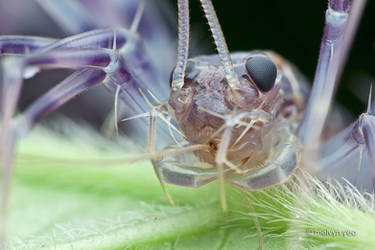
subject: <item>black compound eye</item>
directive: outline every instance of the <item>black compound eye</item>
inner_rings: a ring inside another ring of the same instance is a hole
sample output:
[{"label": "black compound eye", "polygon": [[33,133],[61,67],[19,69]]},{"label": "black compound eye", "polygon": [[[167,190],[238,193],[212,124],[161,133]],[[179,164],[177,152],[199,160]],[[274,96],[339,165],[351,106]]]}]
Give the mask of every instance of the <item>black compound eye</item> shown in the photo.
[{"label": "black compound eye", "polygon": [[257,86],[261,91],[266,92],[272,89],[274,85],[277,74],[277,69],[275,64],[268,58],[264,56],[256,56],[248,59],[245,64],[247,72],[248,72],[251,78]]}]

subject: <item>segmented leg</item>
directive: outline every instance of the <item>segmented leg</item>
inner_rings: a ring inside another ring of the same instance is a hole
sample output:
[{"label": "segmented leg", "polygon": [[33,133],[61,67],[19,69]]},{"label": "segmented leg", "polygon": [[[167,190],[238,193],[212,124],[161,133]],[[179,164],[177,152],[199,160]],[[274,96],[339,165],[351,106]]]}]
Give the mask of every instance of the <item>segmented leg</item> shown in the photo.
[{"label": "segmented leg", "polygon": [[[347,0],[331,0],[326,15],[326,23],[321,48],[318,65],[310,98],[304,117],[299,130],[299,135],[305,147],[304,162],[311,160],[315,164],[309,165],[309,170],[313,171],[322,176],[327,176],[344,177],[353,183],[368,190],[373,190],[373,184],[375,173],[375,160],[374,162],[375,149],[373,143],[375,139],[374,134],[375,126],[373,109],[369,100],[368,112],[362,114],[357,121],[324,144],[316,155],[314,151],[319,142],[322,129],[329,109],[336,83],[340,76],[363,11],[366,1],[364,0],[358,0],[352,2],[350,14],[348,15],[349,4]],[[313,153],[318,162],[307,155]]]},{"label": "segmented leg", "polygon": [[[161,14],[154,1],[132,0],[121,1],[113,0],[94,0],[86,1],[70,0],[66,1],[54,0],[38,0],[38,2],[50,15],[59,24],[70,34],[76,34],[81,32],[85,32],[93,28],[115,27],[120,26],[129,28],[134,27],[135,22],[139,23],[137,31],[143,39],[146,48],[150,56],[152,64],[161,72],[159,77],[162,77],[164,81],[168,80],[170,71],[173,67],[174,63],[174,53],[175,41],[173,31],[166,21],[169,15],[174,16],[174,11],[170,10],[170,6],[163,5],[164,16]],[[140,7],[145,2],[144,10],[140,20],[137,21],[137,14]]]},{"label": "segmented leg", "polygon": [[[13,112],[18,99],[18,93],[20,89],[22,81],[23,69],[34,69],[36,73],[40,66],[54,67],[53,66],[74,68],[75,67],[108,67],[106,72],[115,74],[119,77],[125,78],[119,81],[121,82],[125,81],[130,72],[118,72],[121,67],[136,67],[134,75],[140,75],[141,81],[148,82],[150,90],[154,90],[158,84],[151,84],[161,78],[152,79],[157,73],[147,72],[153,71],[153,67],[147,63],[147,56],[143,54],[142,46],[137,46],[137,39],[129,32],[122,29],[107,29],[89,32],[61,40],[39,50],[37,55],[33,55],[24,59],[16,60],[7,60],[9,66],[4,66],[4,75],[5,79],[2,81],[6,84],[12,83],[12,88],[19,88],[12,97],[12,101],[5,101],[3,107]],[[117,53],[112,52],[109,50],[83,50],[81,48],[109,47],[115,45]],[[124,60],[116,61],[120,54],[126,54],[128,65],[125,65]],[[65,50],[71,48],[80,48],[81,50]],[[139,80],[138,85],[141,84],[143,89],[148,87],[143,84],[143,86]],[[138,99],[142,101],[142,96],[138,92]],[[156,94],[162,95],[160,88]],[[109,66],[110,61],[116,62]],[[135,86],[132,91],[138,91]],[[121,63],[120,67],[115,63]]]},{"label": "segmented leg", "polygon": [[313,148],[318,145],[323,126],[331,103],[336,82],[338,66],[342,63],[339,60],[341,53],[343,53],[340,49],[341,45],[344,41],[342,39],[348,16],[349,4],[349,0],[330,0],[328,8],[326,12],[324,33],[320,49],[319,59],[310,96],[302,121],[299,128],[299,136],[303,144],[307,147]]},{"label": "segmented leg", "polygon": [[375,115],[374,106],[371,107],[371,99],[369,99],[368,109],[366,113],[361,114],[357,121],[324,144],[319,151],[319,159],[316,170],[317,174],[323,177],[331,177],[344,178],[361,189],[371,192],[375,189],[375,134]]},{"label": "segmented leg", "polygon": [[70,49],[91,48],[91,49],[98,48],[106,48],[113,49],[115,44],[117,49],[121,49],[130,39],[130,43],[137,43],[133,33],[125,29],[117,28],[109,28],[107,29],[95,30],[62,39],[57,41],[56,39],[30,36],[0,36],[0,54],[31,54],[37,51],[41,53],[54,50]]},{"label": "segmented leg", "polygon": [[[157,72],[148,72],[155,69],[151,65],[146,63],[148,58],[140,43],[139,38],[130,32],[120,29],[108,29],[89,32],[68,38],[40,48],[28,56],[17,58],[7,58],[1,62],[2,78],[0,82],[1,106],[0,157],[3,174],[2,179],[3,183],[2,196],[2,220],[1,225],[5,221],[11,177],[14,145],[20,137],[24,137],[39,118],[56,109],[75,96],[97,83],[104,81],[105,86],[113,93],[120,88],[118,92],[119,99],[124,102],[129,110],[142,113],[147,111],[149,107],[144,97],[146,93],[151,100],[152,93],[148,90],[154,88],[153,84],[158,85],[158,77],[151,79]],[[46,68],[60,68],[58,67],[78,69],[83,68],[52,89],[33,104],[21,115],[13,120],[20,91],[22,87],[24,75],[27,71],[32,72],[29,76],[33,75],[41,69]],[[147,134],[147,130],[140,132],[143,136]],[[148,83],[143,81],[149,77]],[[110,47],[114,49],[102,49]],[[137,128],[142,130],[142,126]]]},{"label": "segmented leg", "polygon": [[[23,61],[24,64],[35,66],[35,64],[40,64],[49,67],[53,65],[61,67],[74,67],[72,66],[102,68],[108,73],[111,81],[106,81],[105,86],[112,92],[122,90],[119,95],[128,107],[128,112],[132,115],[145,111],[148,107],[146,102],[143,96],[148,95],[148,99],[152,99],[151,93],[159,97],[163,97],[167,95],[167,88],[158,88],[158,86],[164,85],[162,79],[158,76],[158,72],[148,60],[149,58],[140,44],[132,34],[125,30],[116,30],[108,29],[90,32],[62,40],[44,48],[38,51],[38,56],[32,56]],[[90,47],[107,47],[108,43],[117,50],[100,49],[96,50]],[[83,46],[91,48],[76,50],[75,47]],[[123,68],[132,69],[131,72],[122,70]],[[121,89],[117,88],[121,85]]]},{"label": "segmented leg", "polygon": [[[103,68],[107,67],[113,58],[110,50],[103,50],[105,49],[97,50],[93,49],[91,50],[80,50],[58,51],[33,55],[23,58],[7,58],[2,61],[1,68],[3,77],[1,80],[2,108],[2,133],[4,137],[9,133],[10,121],[15,111],[19,95],[23,82],[23,77],[27,69],[32,68],[34,72],[44,67],[58,67],[79,68],[88,67]],[[2,144],[1,147],[6,147],[6,144]]]},{"label": "segmented leg", "polygon": [[119,28],[109,28],[105,29],[94,30],[83,33],[65,38],[58,41],[43,48],[40,52],[43,52],[53,50],[75,48],[75,49],[84,48],[113,48],[113,45],[116,44],[116,49],[121,49],[126,44],[131,43],[136,41],[137,39],[133,33],[125,29]]},{"label": "segmented leg", "polygon": [[308,149],[313,149],[318,146],[324,123],[326,119],[337,81],[340,75],[348,53],[366,1],[364,0],[353,1],[351,14],[348,16],[349,6],[349,0],[330,0],[328,8],[326,12],[324,33],[320,49],[319,59],[315,75],[311,93],[305,113],[299,128],[299,136],[304,146]]},{"label": "segmented leg", "polygon": [[30,54],[41,48],[46,46],[56,41],[55,39],[39,37],[25,36],[0,36],[0,55],[4,55],[25,54]]},{"label": "segmented leg", "polygon": [[83,69],[73,74],[57,85],[30,105],[26,110],[15,119],[14,131],[15,131],[17,139],[19,139],[27,135],[29,130],[33,127],[36,122],[44,116],[60,107],[71,99],[92,87],[100,83],[105,79],[106,75],[104,71],[97,69]]},{"label": "segmented leg", "polygon": [[0,237],[1,239],[4,235],[7,211],[12,175],[12,168],[14,145],[18,139],[26,135],[36,122],[38,120],[44,115],[56,109],[75,96],[86,90],[90,87],[101,82],[105,78],[105,74],[102,70],[87,69],[74,74],[55,87],[39,99],[33,104],[22,114],[16,119],[15,124],[6,123],[2,126],[10,126],[7,128],[5,127],[2,132],[0,138],[2,149],[0,152],[0,158],[2,165],[3,177],[1,212],[2,217],[0,221],[2,225],[0,229]]},{"label": "segmented leg", "polygon": [[[105,29],[101,30],[97,30],[66,38],[58,41],[56,39],[28,36],[0,36],[0,55],[29,55],[38,51],[39,54],[54,50],[73,49],[71,48],[80,49],[108,48],[111,49],[122,48],[129,38],[134,36],[132,33],[124,29]],[[130,43],[136,43],[134,37]]]}]

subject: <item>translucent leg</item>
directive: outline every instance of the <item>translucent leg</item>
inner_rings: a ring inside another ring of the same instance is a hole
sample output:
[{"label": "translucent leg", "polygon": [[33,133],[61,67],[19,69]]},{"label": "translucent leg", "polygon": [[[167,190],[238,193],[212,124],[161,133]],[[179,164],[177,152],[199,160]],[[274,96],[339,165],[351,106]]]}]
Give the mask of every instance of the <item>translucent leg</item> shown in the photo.
[{"label": "translucent leg", "polygon": [[25,71],[29,68],[73,68],[71,69],[88,67],[105,69],[116,57],[112,50],[106,49],[71,49],[69,50],[52,51],[44,53],[39,53],[28,57],[21,61],[20,60],[20,65]]},{"label": "translucent leg", "polygon": [[0,54],[8,54],[6,55],[13,54],[29,54],[56,41],[55,39],[38,37],[26,36],[0,36]]},{"label": "translucent leg", "polygon": [[356,30],[363,9],[365,4],[364,0],[353,1],[352,12],[348,16],[349,0],[330,0],[328,9],[326,12],[324,33],[321,45],[319,59],[314,79],[313,86],[309,100],[303,119],[299,128],[299,136],[303,144],[312,149],[318,145],[323,126],[326,119],[337,80],[343,66]]},{"label": "translucent leg", "polygon": [[143,2],[144,4],[144,10],[141,16],[137,32],[142,39],[155,67],[157,67],[166,83],[168,81],[170,73],[175,64],[175,30],[173,26],[175,22],[175,10],[170,6],[170,2],[166,1],[162,1],[128,0],[124,1],[112,0],[84,0],[82,3],[96,19],[100,19],[100,23],[105,27],[112,26],[121,26],[127,28],[132,27],[136,18],[137,13]]},{"label": "translucent leg", "polygon": [[[87,39],[93,46],[102,41],[113,41],[112,47],[117,48],[116,44],[118,36],[111,30],[104,31],[102,30],[80,36],[76,36],[50,45],[29,56],[22,58],[7,58],[1,62],[2,78],[0,82],[1,92],[1,109],[0,154],[3,173],[2,180],[4,184],[2,206],[4,210],[3,214],[6,215],[7,200],[10,184],[14,145],[19,137],[25,136],[29,130],[38,119],[44,115],[56,109],[76,95],[80,93],[96,83],[106,79],[116,83],[112,86],[116,89],[121,85],[121,92],[118,96],[126,103],[128,104],[132,102],[126,98],[131,97],[141,111],[145,111],[148,107],[140,91],[148,93],[144,83],[140,79],[131,69],[132,65],[125,64],[124,56],[131,55],[136,58],[135,52],[129,48],[127,52],[122,53],[121,49],[126,40],[124,40],[119,50],[99,49],[67,49],[75,45],[79,47],[83,40]],[[52,68],[50,67],[85,68],[92,68],[82,70],[73,75],[47,93],[26,110],[24,114],[15,120],[12,119],[16,110],[17,102],[22,85],[25,72],[29,70],[29,77],[42,68]],[[145,72],[152,69],[146,67],[141,69]],[[104,37],[104,40],[96,39]],[[130,108],[135,106],[131,103]]]},{"label": "translucent leg", "polygon": [[[4,87],[3,95],[6,97],[2,106],[7,112],[14,113],[15,107],[17,103],[18,93],[22,85],[22,76],[25,71],[29,71],[30,76],[40,70],[40,68],[55,68],[59,67],[74,68],[94,68],[101,69],[108,74],[110,81],[106,81],[105,85],[110,91],[121,99],[127,106],[133,115],[146,112],[149,108],[147,101],[154,98],[143,80],[145,78],[140,78],[132,71],[132,67],[137,67],[137,58],[134,56],[126,58],[130,65],[125,65],[123,58],[119,58],[119,55],[112,50],[106,49],[82,49],[78,50],[74,49],[72,50],[54,50],[29,56],[24,59],[16,59],[4,60],[4,79],[3,83]],[[138,68],[136,72],[153,75],[153,72],[148,72],[149,68]],[[2,122],[9,122],[11,115]],[[129,55],[135,51],[128,51]],[[16,92],[12,95],[10,91]],[[164,130],[167,131],[167,129],[164,125]]]},{"label": "translucent leg", "polygon": [[169,25],[166,21],[165,16],[169,14],[174,15],[173,11],[168,4],[164,5],[162,9],[165,13],[159,13],[160,10],[156,7],[154,1],[132,0],[121,1],[113,0],[91,0],[87,1],[69,0],[65,1],[55,0],[38,0],[38,2],[50,15],[54,19],[70,34],[75,34],[88,31],[95,28],[112,27],[116,27],[121,26],[129,29],[133,25],[136,18],[137,8],[139,8],[141,3],[145,2],[144,14],[142,14],[137,31],[145,42],[146,46],[155,65],[162,74],[163,78],[167,83],[170,71],[173,67],[174,61],[174,50],[170,48],[175,46],[175,39]]},{"label": "translucent leg", "polygon": [[[359,183],[367,189],[372,189],[371,171],[375,171],[375,162],[371,159],[374,155],[374,147],[371,142],[374,127],[372,122],[373,112],[368,112],[361,115],[357,122],[340,133],[322,146],[316,156],[316,150],[327,114],[329,109],[336,83],[340,76],[362,14],[366,1],[362,0],[352,1],[351,10],[349,15],[347,14],[349,6],[348,0],[331,0],[326,15],[326,23],[320,53],[318,65],[309,102],[299,129],[299,135],[304,146],[304,166],[308,164],[308,169],[322,176],[344,177],[354,183],[358,175]],[[365,165],[366,167],[362,167],[357,171],[360,165]],[[371,104],[368,109],[371,110]],[[309,154],[313,155],[312,159]],[[369,164],[372,168],[368,168]]]},{"label": "translucent leg", "polygon": [[1,205],[0,210],[1,208],[0,221],[0,249],[5,249],[6,239],[7,217],[8,211],[8,207],[12,175],[13,156],[14,152],[14,143],[13,138],[9,136],[5,138],[3,137],[0,138],[2,144],[4,141],[9,147],[6,148],[0,151],[0,176],[2,183],[1,188]]},{"label": "translucent leg", "polygon": [[120,49],[129,41],[136,43],[137,39],[133,33],[125,29],[112,28],[106,29],[96,30],[65,38],[58,41],[56,39],[30,36],[0,36],[0,54],[30,54],[38,50],[42,53],[53,50],[70,49],[74,48],[78,49],[85,48],[99,48]]},{"label": "translucent leg", "polygon": [[[0,93],[2,98],[1,109],[2,119],[0,119],[2,130],[0,134],[4,137],[8,136],[9,132],[11,119],[15,112],[20,92],[23,82],[23,77],[27,70],[32,69],[31,75],[37,72],[42,67],[63,67],[74,68],[91,66],[89,67],[104,68],[111,62],[111,51],[105,50],[79,50],[77,51],[53,52],[42,54],[38,54],[24,58],[7,58],[1,62],[2,79],[0,81],[0,85],[1,89]],[[0,144],[1,148],[5,148],[7,144]]]},{"label": "translucent leg", "polygon": [[39,119],[49,113],[57,109],[73,98],[91,87],[100,83],[104,80],[106,74],[104,71],[96,69],[85,69],[74,73],[38,99],[25,110],[20,116],[16,118],[15,131],[17,138],[24,137]]},{"label": "translucent leg", "polygon": [[321,44],[319,58],[312,89],[306,110],[302,121],[299,128],[299,135],[304,145],[309,145],[309,147],[315,147],[318,143],[324,122],[326,118],[332,97],[336,81],[337,73],[338,60],[340,52],[339,47],[342,42],[342,36],[348,17],[348,0],[334,0],[329,3],[328,9],[326,12],[324,34]]},{"label": "translucent leg", "polygon": [[[65,39],[49,46],[45,47],[36,54],[23,58],[7,58],[1,62],[2,77],[1,82],[2,106],[3,120],[2,118],[3,128],[3,134],[9,128],[8,124],[15,110],[25,73],[30,77],[43,67],[65,67],[70,68],[87,67],[106,68],[110,63],[114,61],[117,57],[112,50],[98,49],[53,51],[52,50],[75,47],[79,48],[85,41],[92,44],[101,43],[103,38],[107,41],[110,37],[117,38],[112,40],[117,44],[120,35],[116,36],[113,30],[101,30]],[[130,74],[125,71],[123,74]]]},{"label": "translucent leg", "polygon": [[[102,70],[87,69],[74,74],[58,85],[39,99],[26,110],[16,121],[15,125],[11,124],[10,122],[3,124],[0,136],[1,149],[0,154],[0,161],[2,173],[1,213],[0,224],[0,238],[4,243],[5,237],[6,220],[9,197],[12,175],[12,169],[14,145],[17,139],[21,136],[25,136],[38,119],[49,112],[58,108],[70,99],[86,90],[90,87],[102,81],[106,75]],[[4,116],[9,122],[11,114],[5,112]]]},{"label": "translucent leg", "polygon": [[323,177],[329,177],[344,178],[353,184],[358,188],[371,192],[373,192],[375,185],[375,115],[374,108],[371,108],[371,103],[369,103],[369,107],[366,113],[361,114],[361,115],[357,121],[324,144],[319,151],[319,160],[315,170],[317,174]]},{"label": "translucent leg", "polygon": [[[117,28],[109,28],[105,29],[101,29],[90,31],[62,39],[44,48],[41,52],[60,49],[75,48],[77,49],[82,48],[108,48],[120,49],[129,42],[135,41],[136,39],[135,34],[125,29]],[[115,48],[112,45],[116,44]]]}]

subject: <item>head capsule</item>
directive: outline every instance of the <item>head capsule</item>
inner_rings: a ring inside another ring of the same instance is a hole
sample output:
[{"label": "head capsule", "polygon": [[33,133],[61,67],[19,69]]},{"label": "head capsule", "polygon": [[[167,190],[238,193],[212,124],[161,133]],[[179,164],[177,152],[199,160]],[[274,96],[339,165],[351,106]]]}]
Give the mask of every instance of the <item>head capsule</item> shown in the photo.
[{"label": "head capsule", "polygon": [[[257,51],[249,53],[232,53],[232,59],[235,71],[241,84],[235,89],[230,87],[224,73],[223,68],[217,55],[201,56],[189,60],[185,72],[185,79],[183,88],[172,90],[169,102],[174,111],[175,118],[187,141],[193,144],[209,144],[212,148],[212,152],[199,152],[195,153],[204,161],[214,163],[216,151],[221,140],[223,127],[227,126],[229,117],[243,111],[257,113],[257,117],[253,116],[243,117],[241,123],[233,126],[229,150],[227,158],[234,161],[242,160],[259,153],[264,154],[265,148],[263,139],[271,131],[277,117],[280,113],[284,103],[283,76],[278,64],[264,52]],[[254,120],[251,128],[246,131],[244,124],[248,124]]]}]

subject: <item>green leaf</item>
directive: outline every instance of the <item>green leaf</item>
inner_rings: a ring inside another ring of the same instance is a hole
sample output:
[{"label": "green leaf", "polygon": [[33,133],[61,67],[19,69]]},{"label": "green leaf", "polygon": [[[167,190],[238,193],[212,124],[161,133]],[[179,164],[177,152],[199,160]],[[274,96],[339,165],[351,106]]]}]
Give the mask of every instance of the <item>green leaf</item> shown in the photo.
[{"label": "green leaf", "polygon": [[[264,249],[284,249],[290,246],[297,248],[349,248],[371,249],[375,248],[375,222],[371,199],[366,199],[360,194],[349,191],[338,184],[332,184],[330,189],[343,193],[345,199],[338,200],[337,195],[311,177],[310,184],[313,191],[305,191],[294,181],[290,184],[266,189],[258,192],[246,192],[247,197],[255,208],[256,214],[250,212],[243,193],[237,188],[230,185],[226,186],[229,208],[227,213],[222,212],[218,198],[218,187],[216,182],[197,189],[168,185],[168,189],[176,202],[175,206],[170,205],[162,192],[151,165],[147,162],[107,164],[102,160],[135,155],[128,141],[111,142],[102,138],[86,128],[72,127],[73,135],[69,139],[43,128],[36,128],[31,135],[19,144],[16,166],[12,190],[8,233],[9,239],[8,244],[11,249],[185,249],[256,249],[259,243],[256,228],[253,221],[254,215],[258,218],[263,234]],[[331,232],[355,232],[355,236],[329,235],[317,235],[325,230]],[[100,160],[101,164],[94,162]]]}]

